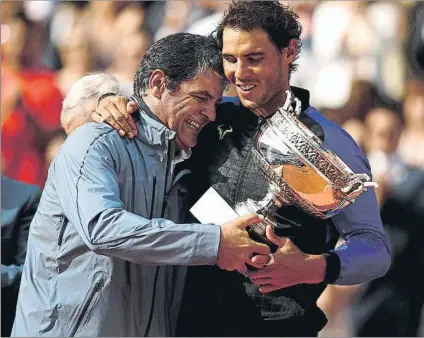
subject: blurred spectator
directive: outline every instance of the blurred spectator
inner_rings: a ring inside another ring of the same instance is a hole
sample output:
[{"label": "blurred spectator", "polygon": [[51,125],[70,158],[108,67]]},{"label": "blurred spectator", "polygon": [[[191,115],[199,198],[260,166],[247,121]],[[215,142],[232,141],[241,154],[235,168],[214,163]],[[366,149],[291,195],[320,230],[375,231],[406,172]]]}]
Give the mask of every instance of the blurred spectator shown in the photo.
[{"label": "blurred spectator", "polygon": [[88,19],[84,10],[69,4],[64,4],[59,10],[57,16],[60,19],[63,12],[67,13],[71,18],[68,25],[64,25],[61,29],[61,33],[55,42],[58,51],[61,64],[61,68],[57,71],[56,76],[57,82],[63,96],[65,96],[74,82],[92,70],[93,66],[93,56],[87,23]]},{"label": "blurred spectator", "polygon": [[164,13],[163,20],[161,25],[154,34],[153,40],[156,41],[170,34],[179,32],[184,31],[184,27],[189,13],[191,8],[190,0],[176,0],[174,1],[169,1],[165,2]]},{"label": "blurred spectator", "polygon": [[15,315],[16,304],[23,264],[25,259],[29,228],[31,222],[37,208],[41,193],[40,189],[37,186],[25,184],[8,178],[2,175],[1,178],[1,204],[2,208],[1,219],[1,237],[2,241],[1,252],[1,285],[2,289],[1,296],[1,306],[2,310],[1,321],[1,327],[2,337],[6,337],[10,336],[11,331]]},{"label": "blurred spectator", "polygon": [[131,5],[122,10],[119,14],[115,22],[115,27],[114,31],[116,43],[113,53],[113,60],[111,66],[106,69],[106,72],[116,77],[120,83],[122,93],[127,96],[133,95],[133,86],[134,76],[143,56],[152,43],[152,37],[148,32],[141,27],[143,23],[141,19],[143,15],[140,7]]},{"label": "blurred spectator", "polygon": [[381,216],[392,247],[392,264],[387,274],[383,277],[375,280],[365,286],[361,294],[357,295],[350,311],[351,315],[352,336],[397,336],[418,336],[419,322],[424,302],[424,277],[421,269],[424,264],[423,236],[424,232],[422,221],[424,217],[424,171],[406,167],[402,175],[392,182],[382,207]]},{"label": "blurred spectator", "polygon": [[[6,23],[10,29],[10,36],[6,42],[2,44],[2,69],[1,76],[2,104],[2,172],[8,176],[24,182],[43,185],[46,178],[46,174],[44,162],[44,152],[49,133],[59,127],[59,120],[62,96],[55,80],[54,73],[40,66],[41,62],[34,61],[29,65],[25,60],[27,42],[32,38],[32,26],[21,13]],[[34,59],[41,55],[35,54]]]},{"label": "blurred spectator", "polygon": [[219,22],[222,18],[224,13],[231,1],[226,0],[216,1],[210,0],[212,1],[202,1],[197,3],[197,5],[206,11],[207,10],[211,13],[198,20],[192,23],[187,27],[186,31],[189,33],[203,35],[208,35],[212,33],[216,29]]},{"label": "blurred spectator", "polygon": [[360,120],[356,118],[352,118],[352,119],[347,120],[342,126],[350,135],[361,148],[362,144],[364,136],[364,131],[363,124]]},{"label": "blurred spectator", "polygon": [[418,78],[424,81],[424,3],[420,1],[416,1],[413,6],[409,9],[408,18],[408,32],[409,34],[406,41],[406,46],[405,53],[408,60],[408,68],[410,73],[414,78]]},{"label": "blurred spectator", "polygon": [[403,103],[403,114],[405,122],[405,126],[402,132],[399,147],[399,152],[401,157],[408,165],[420,168],[424,171],[424,151],[417,151],[417,149],[424,149],[424,83],[419,81],[410,81],[406,87],[406,94]]},{"label": "blurred spectator", "polygon": [[403,125],[400,115],[390,110],[381,108],[377,108],[370,111],[365,118],[363,131],[365,136],[362,144],[370,163],[373,180],[377,182],[380,186],[376,190],[377,198],[381,207],[386,196],[390,191],[390,185],[394,184],[403,173],[404,165],[396,151],[398,145],[401,132]]}]

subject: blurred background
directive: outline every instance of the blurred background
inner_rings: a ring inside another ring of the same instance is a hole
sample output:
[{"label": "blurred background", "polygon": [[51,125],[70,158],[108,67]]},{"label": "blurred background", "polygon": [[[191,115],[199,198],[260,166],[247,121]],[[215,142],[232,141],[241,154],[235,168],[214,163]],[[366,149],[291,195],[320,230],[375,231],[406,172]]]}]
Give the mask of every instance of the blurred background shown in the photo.
[{"label": "blurred background", "polygon": [[[344,127],[364,150],[370,161],[374,178],[380,185],[378,196],[382,218],[392,244],[393,260],[390,271],[386,276],[366,285],[347,287],[330,286],[318,301],[330,320],[328,326],[321,332],[321,336],[424,336],[424,235],[424,3],[415,1],[294,1],[286,3],[295,9],[303,26],[302,39],[303,45],[299,60],[299,70],[292,75],[291,84],[311,90],[311,103],[330,119]],[[172,0],[163,1],[1,1],[1,172],[8,177],[43,187],[49,164],[66,136],[60,126],[61,103],[73,82],[90,72],[102,71],[117,76],[124,93],[131,95],[133,78],[141,58],[151,43],[169,34],[182,31],[207,35],[212,32],[225,11],[228,1]]]}]

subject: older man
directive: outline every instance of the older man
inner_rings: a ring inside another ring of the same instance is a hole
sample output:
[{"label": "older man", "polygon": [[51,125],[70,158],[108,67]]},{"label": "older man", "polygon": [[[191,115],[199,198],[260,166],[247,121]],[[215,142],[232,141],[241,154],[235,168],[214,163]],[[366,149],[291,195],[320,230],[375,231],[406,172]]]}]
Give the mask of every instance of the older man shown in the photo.
[{"label": "older man", "polygon": [[115,77],[102,73],[97,74],[91,74],[83,77],[74,83],[63,101],[61,113],[61,124],[66,133],[68,134],[75,129],[85,123],[91,121],[91,116],[96,107],[97,100],[104,94],[109,93],[120,94],[120,85],[118,81]]},{"label": "older man", "polygon": [[184,284],[185,269],[171,265],[216,265],[227,270],[244,269],[254,252],[268,254],[268,246],[250,240],[244,227],[261,219],[252,215],[218,226],[214,224],[180,224],[184,190],[180,183],[183,175],[174,175],[174,164],[189,155],[189,148],[196,144],[198,132],[210,121],[215,119],[215,107],[221,98],[224,82],[223,65],[216,42],[208,38],[183,33],[168,36],[153,44],[143,58],[135,78],[134,91],[139,110],[136,116],[137,137],[130,140],[123,138],[107,124],[86,123],[72,132],[51,164],[44,192],[30,229],[27,258],[23,274],[13,332],[14,336],[167,336],[174,335]]}]

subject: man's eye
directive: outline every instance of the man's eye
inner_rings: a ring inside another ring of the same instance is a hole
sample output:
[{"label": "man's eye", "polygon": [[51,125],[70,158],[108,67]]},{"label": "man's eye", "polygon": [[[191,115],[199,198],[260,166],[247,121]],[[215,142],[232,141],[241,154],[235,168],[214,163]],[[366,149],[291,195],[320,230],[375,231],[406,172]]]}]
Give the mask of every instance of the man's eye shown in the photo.
[{"label": "man's eye", "polygon": [[262,58],[255,58],[251,57],[247,59],[249,60],[248,61],[251,63],[256,64],[261,62],[262,60]]},{"label": "man's eye", "polygon": [[224,56],[224,60],[230,63],[236,63],[237,61],[237,59],[233,57],[229,56]]},{"label": "man's eye", "polygon": [[200,96],[195,96],[195,99],[200,102],[204,102],[208,99],[207,98]]}]

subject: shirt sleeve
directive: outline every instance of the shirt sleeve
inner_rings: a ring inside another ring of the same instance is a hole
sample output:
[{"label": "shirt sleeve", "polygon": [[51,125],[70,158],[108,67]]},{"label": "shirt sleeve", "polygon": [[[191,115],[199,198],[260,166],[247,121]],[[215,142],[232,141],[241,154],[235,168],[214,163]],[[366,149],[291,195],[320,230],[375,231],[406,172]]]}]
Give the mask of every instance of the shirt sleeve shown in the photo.
[{"label": "shirt sleeve", "polygon": [[120,188],[116,167],[119,160],[119,149],[115,143],[121,141],[108,136],[104,133],[91,140],[84,140],[83,132],[90,133],[89,129],[70,136],[53,163],[51,168],[60,202],[66,216],[72,223],[83,240],[90,249],[98,254],[111,256],[141,264],[192,265],[204,265],[215,264],[220,238],[220,226],[209,224],[176,224],[170,220],[159,218],[149,219],[125,210],[123,202],[120,198]]},{"label": "shirt sleeve", "polygon": [[[325,281],[332,284],[343,285],[351,285],[363,283],[382,276],[389,270],[391,259],[391,248],[381,220],[379,208],[374,188],[370,188],[360,195],[357,199],[332,218],[334,223],[345,243],[326,254],[327,268]],[[369,163],[364,153],[346,131],[339,126],[327,119],[314,108],[309,108],[308,113],[324,130],[325,142],[349,167],[355,173],[364,173],[372,177]]]},{"label": "shirt sleeve", "polygon": [[[359,196],[356,201],[348,206],[339,213],[333,217],[333,221],[341,236],[346,241],[342,245],[333,250],[329,255],[335,255],[339,260],[339,272],[335,271],[330,272],[334,277],[332,283],[339,285],[350,285],[363,283],[382,276],[386,273],[390,266],[391,252],[389,241],[384,229],[380,216],[380,212],[374,188],[368,188],[368,190]],[[364,173],[372,177],[369,164],[365,155],[353,141],[342,149],[346,150],[339,155],[355,173]],[[333,268],[337,269],[336,260],[329,260],[333,267],[329,266],[327,271]],[[339,138],[339,142],[343,143],[343,138]]]}]

